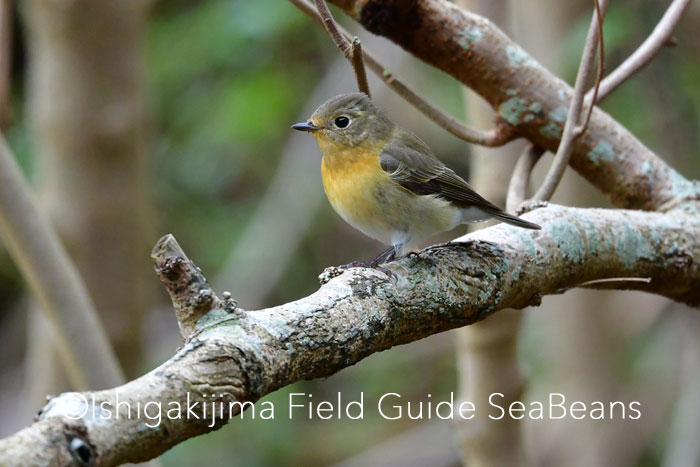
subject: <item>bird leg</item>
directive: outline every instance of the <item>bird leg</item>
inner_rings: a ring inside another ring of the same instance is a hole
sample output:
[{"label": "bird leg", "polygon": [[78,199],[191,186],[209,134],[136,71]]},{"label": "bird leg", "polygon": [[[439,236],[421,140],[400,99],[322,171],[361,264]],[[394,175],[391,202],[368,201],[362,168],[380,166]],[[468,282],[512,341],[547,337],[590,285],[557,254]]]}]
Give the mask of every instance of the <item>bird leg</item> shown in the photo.
[{"label": "bird leg", "polygon": [[379,265],[395,260],[397,250],[397,246],[392,246],[377,256],[377,257],[370,261],[354,261],[350,263],[339,266],[339,268],[344,269],[355,267],[366,267],[376,269],[383,272],[391,277],[394,276],[393,272]]}]

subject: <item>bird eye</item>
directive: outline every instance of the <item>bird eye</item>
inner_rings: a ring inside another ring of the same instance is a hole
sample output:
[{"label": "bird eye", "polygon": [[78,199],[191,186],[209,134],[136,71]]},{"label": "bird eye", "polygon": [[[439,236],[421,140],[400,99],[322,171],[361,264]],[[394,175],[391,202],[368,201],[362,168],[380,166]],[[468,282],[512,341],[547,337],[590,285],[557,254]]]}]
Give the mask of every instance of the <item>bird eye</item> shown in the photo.
[{"label": "bird eye", "polygon": [[334,122],[337,127],[343,129],[341,128],[345,128],[350,124],[350,120],[348,117],[344,116],[340,116],[336,118]]}]

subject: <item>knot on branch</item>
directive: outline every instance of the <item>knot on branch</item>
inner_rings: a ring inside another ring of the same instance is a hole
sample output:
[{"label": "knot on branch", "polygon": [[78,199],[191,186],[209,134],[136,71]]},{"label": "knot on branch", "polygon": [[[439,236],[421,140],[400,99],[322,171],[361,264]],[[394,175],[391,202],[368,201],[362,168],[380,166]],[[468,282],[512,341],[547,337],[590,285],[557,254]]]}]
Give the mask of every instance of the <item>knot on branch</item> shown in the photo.
[{"label": "knot on branch", "polygon": [[188,341],[195,330],[198,320],[214,308],[219,308],[222,303],[211,288],[201,271],[186,255],[173,236],[169,234],[160,239],[155,246],[151,255],[156,272],[166,288],[173,303],[180,330],[184,340]]},{"label": "knot on branch", "polygon": [[89,442],[87,430],[85,427],[70,427],[64,432],[68,446],[68,450],[71,456],[78,466],[92,466],[96,464],[97,454],[95,447]]}]

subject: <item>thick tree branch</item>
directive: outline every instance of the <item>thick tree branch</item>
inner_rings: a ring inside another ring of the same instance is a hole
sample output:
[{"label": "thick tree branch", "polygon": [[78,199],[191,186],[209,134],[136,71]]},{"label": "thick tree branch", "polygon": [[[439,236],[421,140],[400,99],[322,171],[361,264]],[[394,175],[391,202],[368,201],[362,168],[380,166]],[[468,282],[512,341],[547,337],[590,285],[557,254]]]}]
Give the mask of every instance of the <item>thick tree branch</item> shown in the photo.
[{"label": "thick tree branch", "polygon": [[[651,277],[651,283],[633,282],[616,285],[651,291],[697,306],[700,302],[700,217],[681,211],[667,213],[571,208],[552,205],[525,215],[544,227],[541,231],[527,231],[502,224],[470,234],[454,243],[432,247],[415,256],[390,264],[399,279],[394,282],[378,271],[356,268],[340,274],[307,298],[265,310],[247,312],[221,302],[199,319],[188,342],[175,356],[143,377],[111,390],[56,396],[41,412],[39,422],[0,442],[0,464],[10,464],[19,459],[31,464],[75,465],[78,457],[87,464],[113,465],[150,459],[186,439],[218,428],[241,409],[241,403],[255,401],[264,395],[299,380],[327,376],[372,354],[440,332],[473,323],[505,307],[518,308],[538,303],[542,295],[559,292],[591,280],[609,277]],[[187,277],[197,269],[173,268],[166,283],[177,306],[187,306],[194,289],[176,287],[193,279],[207,295],[214,293],[196,277]],[[162,418],[159,424],[134,408],[150,401],[160,404]],[[166,417],[166,412],[174,403],[186,407],[188,398],[196,416]],[[212,416],[212,402],[219,404]],[[114,409],[119,400],[119,418]]]},{"label": "thick tree branch", "polygon": [[[505,121],[512,125],[517,134],[552,152],[556,152],[572,93],[571,87],[545,69],[487,19],[463,10],[446,0],[418,0],[407,2],[396,0],[331,0],[371,32],[387,37],[414,55],[455,77],[486,99]],[[609,197],[617,206],[652,210],[666,208],[672,203],[700,198],[700,184],[686,180],[646,147],[627,130],[599,108],[594,108],[586,133],[575,141],[570,165]]]},{"label": "thick tree branch", "polygon": [[73,385],[80,389],[111,387],[124,381],[124,376],[87,291],[74,266],[51,226],[41,214],[31,193],[4,139],[0,135],[0,233],[11,256],[17,265],[52,326],[57,343],[58,351]]}]

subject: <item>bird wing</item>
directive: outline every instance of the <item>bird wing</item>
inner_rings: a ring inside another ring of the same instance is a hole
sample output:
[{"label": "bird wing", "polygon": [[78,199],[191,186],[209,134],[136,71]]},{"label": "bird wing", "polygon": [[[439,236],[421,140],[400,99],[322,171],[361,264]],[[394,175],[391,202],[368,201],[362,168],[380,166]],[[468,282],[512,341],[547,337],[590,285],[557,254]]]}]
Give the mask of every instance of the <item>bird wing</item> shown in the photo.
[{"label": "bird wing", "polygon": [[462,207],[476,206],[488,212],[501,213],[501,209],[482,197],[463,179],[439,160],[435,156],[425,143],[416,136],[408,132],[400,130],[383,149],[380,154],[380,166],[396,182],[408,190],[419,195],[437,195]]}]

